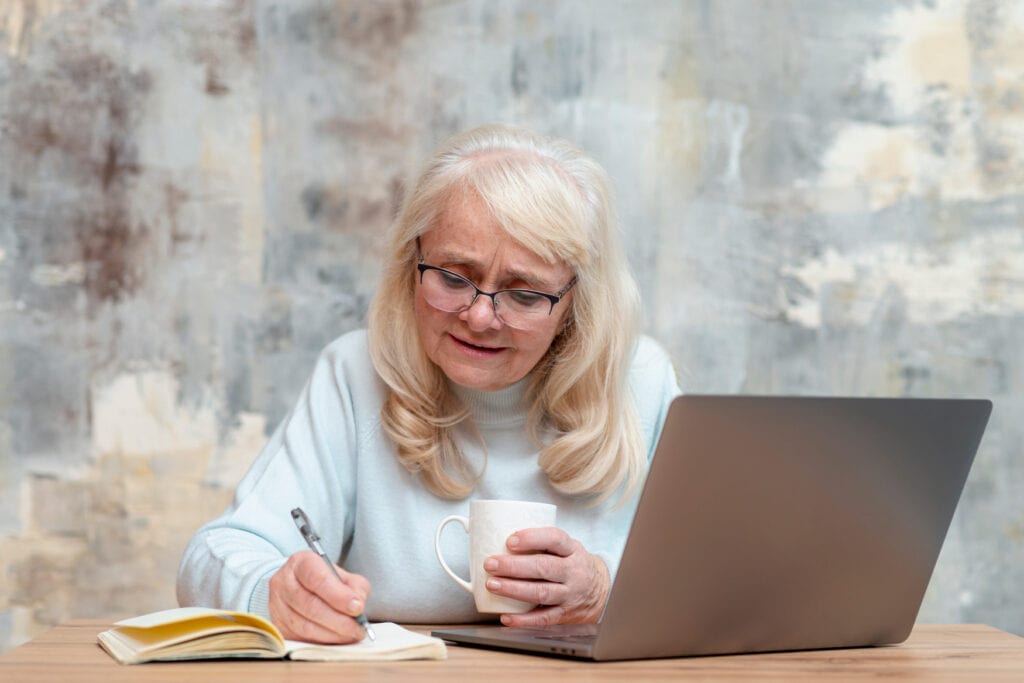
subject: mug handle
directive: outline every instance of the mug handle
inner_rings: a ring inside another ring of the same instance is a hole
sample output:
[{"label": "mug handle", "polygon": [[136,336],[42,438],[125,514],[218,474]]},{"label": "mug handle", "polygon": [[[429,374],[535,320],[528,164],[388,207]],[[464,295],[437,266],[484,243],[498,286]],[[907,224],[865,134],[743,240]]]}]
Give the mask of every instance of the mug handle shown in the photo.
[{"label": "mug handle", "polygon": [[461,578],[452,571],[443,558],[440,548],[440,540],[441,534],[445,526],[449,523],[455,521],[459,522],[463,527],[467,534],[469,533],[469,520],[465,517],[457,515],[453,515],[447,517],[441,521],[436,530],[435,537],[435,554],[443,569],[452,579],[467,591],[473,593],[473,588],[471,583]]}]

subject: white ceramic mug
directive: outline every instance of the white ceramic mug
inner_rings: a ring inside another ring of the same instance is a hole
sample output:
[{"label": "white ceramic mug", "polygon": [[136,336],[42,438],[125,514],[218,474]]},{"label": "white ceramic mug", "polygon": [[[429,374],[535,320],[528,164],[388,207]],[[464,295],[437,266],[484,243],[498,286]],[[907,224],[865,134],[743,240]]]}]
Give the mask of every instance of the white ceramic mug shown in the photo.
[{"label": "white ceramic mug", "polygon": [[[477,610],[482,613],[522,613],[530,610],[536,605],[489,593],[485,584],[489,575],[483,567],[484,561],[492,555],[507,554],[506,540],[515,532],[529,528],[555,526],[557,507],[551,504],[508,500],[475,500],[470,502],[470,517],[455,515],[447,517],[438,525],[435,535],[435,553],[443,569],[455,582],[473,595]],[[443,558],[440,547],[440,538],[445,525],[458,521],[470,536],[470,581],[466,580],[454,573]]]}]

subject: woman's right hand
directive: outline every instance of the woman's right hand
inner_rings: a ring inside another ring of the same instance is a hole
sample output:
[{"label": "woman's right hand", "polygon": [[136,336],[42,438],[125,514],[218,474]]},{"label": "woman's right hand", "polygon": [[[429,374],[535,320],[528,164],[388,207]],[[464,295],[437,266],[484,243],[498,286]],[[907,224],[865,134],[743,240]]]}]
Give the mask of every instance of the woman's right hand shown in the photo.
[{"label": "woman's right hand", "polygon": [[269,611],[271,620],[286,639],[328,644],[346,644],[362,640],[365,635],[364,629],[353,619],[363,612],[370,589],[370,582],[365,577],[336,568],[343,581],[336,579],[320,556],[309,550],[294,553],[271,578],[269,584]]}]

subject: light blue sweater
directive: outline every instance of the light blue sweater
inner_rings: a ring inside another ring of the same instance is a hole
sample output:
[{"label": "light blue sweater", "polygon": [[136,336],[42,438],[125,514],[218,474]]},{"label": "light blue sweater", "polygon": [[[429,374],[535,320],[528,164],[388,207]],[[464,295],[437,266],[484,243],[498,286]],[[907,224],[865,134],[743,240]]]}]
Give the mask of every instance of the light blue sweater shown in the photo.
[{"label": "light blue sweater", "polygon": [[[302,506],[321,535],[325,552],[348,570],[368,577],[373,588],[366,607],[369,620],[411,623],[462,623],[492,618],[477,613],[471,595],[455,584],[438,565],[433,546],[436,525],[448,514],[468,515],[469,500],[448,501],[431,494],[398,461],[394,446],[382,430],[380,414],[385,387],[371,366],[365,330],[342,335],[324,350],[296,406],[282,422],[238,486],[231,506],[219,517],[199,529],[186,548],[178,573],[177,590],[179,603],[248,611],[268,617],[268,581],[289,555],[307,549],[289,514],[291,509]],[[557,524],[603,559],[614,577],[635,508],[635,499],[615,509],[615,501],[596,507],[555,492],[536,463],[538,452],[526,433],[525,380],[495,393],[458,389],[487,445],[485,472],[471,498],[533,500],[557,504]],[[629,376],[649,458],[669,405],[679,391],[672,365],[664,351],[650,339],[640,339]],[[451,524],[442,536],[446,560],[455,572],[468,578],[468,541],[460,526]],[[475,438],[458,440],[467,458],[478,467],[485,458]]]}]

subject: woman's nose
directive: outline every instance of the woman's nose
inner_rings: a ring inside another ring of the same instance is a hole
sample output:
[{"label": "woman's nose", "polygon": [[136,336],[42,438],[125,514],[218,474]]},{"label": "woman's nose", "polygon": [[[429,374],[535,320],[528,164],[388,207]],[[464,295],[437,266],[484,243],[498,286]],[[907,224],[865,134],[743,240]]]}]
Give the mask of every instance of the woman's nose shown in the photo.
[{"label": "woman's nose", "polygon": [[499,330],[503,323],[497,315],[492,298],[487,296],[478,295],[475,301],[459,315],[469,326],[473,331],[482,331],[490,328]]}]

